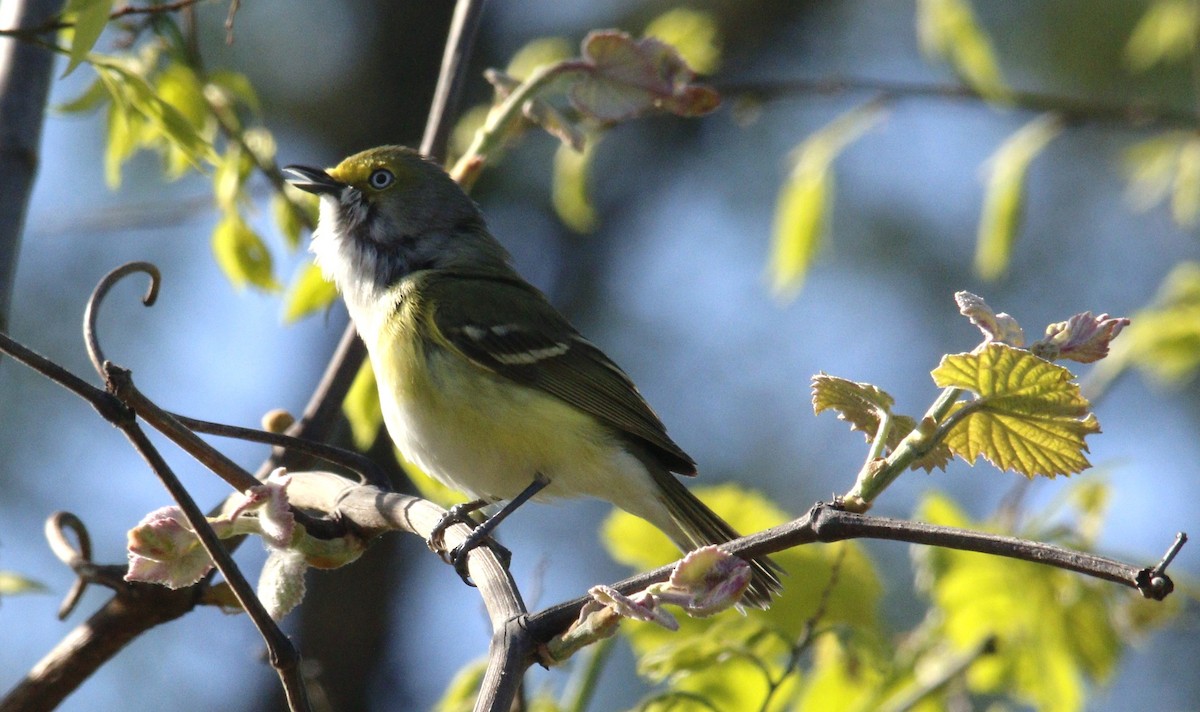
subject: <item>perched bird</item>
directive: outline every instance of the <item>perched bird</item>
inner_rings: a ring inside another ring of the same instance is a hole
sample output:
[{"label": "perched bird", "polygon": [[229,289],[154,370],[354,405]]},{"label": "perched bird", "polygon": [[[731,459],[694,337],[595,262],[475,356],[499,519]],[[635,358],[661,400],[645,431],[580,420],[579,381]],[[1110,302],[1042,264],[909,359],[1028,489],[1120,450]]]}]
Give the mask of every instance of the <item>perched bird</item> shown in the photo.
[{"label": "perched bird", "polygon": [[[695,463],[671,438],[628,376],[594,345],[582,337],[548,300],[513,269],[507,251],[490,233],[477,206],[440,167],[404,146],[382,146],[353,155],[328,171],[302,166],[287,166],[293,186],[320,196],[320,219],[310,244],[316,263],[340,291],[368,352],[378,383],[384,421],[395,444],[406,457],[441,482],[487,503],[591,495],[653,523],[684,551],[732,540],[739,534],[685,488],[674,474],[695,475]],[[752,578],[744,600],[764,608],[780,586],[776,565],[767,557],[752,559]]]}]

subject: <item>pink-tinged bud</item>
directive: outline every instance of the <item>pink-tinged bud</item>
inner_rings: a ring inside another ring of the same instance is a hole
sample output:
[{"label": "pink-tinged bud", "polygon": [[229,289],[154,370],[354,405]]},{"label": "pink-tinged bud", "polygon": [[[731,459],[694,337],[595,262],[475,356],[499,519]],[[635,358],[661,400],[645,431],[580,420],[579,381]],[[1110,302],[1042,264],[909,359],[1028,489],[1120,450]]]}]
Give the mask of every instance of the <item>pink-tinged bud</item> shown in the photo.
[{"label": "pink-tinged bud", "polygon": [[127,543],[129,566],[125,579],[131,582],[157,583],[174,589],[193,585],[206,575],[213,566],[210,558],[187,523],[181,510],[177,507],[171,506],[158,509],[150,513],[134,528],[128,532]]}]

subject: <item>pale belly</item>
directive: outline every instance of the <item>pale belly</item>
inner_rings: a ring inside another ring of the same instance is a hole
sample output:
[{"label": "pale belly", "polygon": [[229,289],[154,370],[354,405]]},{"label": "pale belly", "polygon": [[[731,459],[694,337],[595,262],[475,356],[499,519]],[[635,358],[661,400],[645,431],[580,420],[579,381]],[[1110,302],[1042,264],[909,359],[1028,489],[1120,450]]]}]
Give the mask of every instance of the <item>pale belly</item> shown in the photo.
[{"label": "pale belly", "polygon": [[653,521],[664,518],[657,488],[641,461],[627,451],[618,435],[588,415],[547,394],[517,384],[440,351],[433,356],[430,372],[445,374],[453,370],[454,376],[437,378],[391,373],[386,364],[376,364],[385,422],[392,439],[407,458],[440,482],[475,497],[497,500],[515,497],[540,475],[550,482],[537,499],[579,496],[597,497]]}]

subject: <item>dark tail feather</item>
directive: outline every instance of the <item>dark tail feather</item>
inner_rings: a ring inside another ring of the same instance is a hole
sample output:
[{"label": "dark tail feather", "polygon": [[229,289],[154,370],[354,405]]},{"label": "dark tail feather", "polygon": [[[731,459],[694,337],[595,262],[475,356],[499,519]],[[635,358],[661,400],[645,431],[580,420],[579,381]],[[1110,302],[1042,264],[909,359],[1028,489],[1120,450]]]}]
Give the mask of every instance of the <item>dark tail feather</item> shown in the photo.
[{"label": "dark tail feather", "polygon": [[[663,500],[673,518],[686,537],[687,541],[679,541],[672,537],[676,545],[686,551],[713,544],[722,544],[741,537],[735,530],[689,491],[674,474],[667,472],[656,473],[655,477],[663,492]],[[778,575],[783,570],[766,555],[747,560],[752,569],[751,583],[743,599],[746,603],[764,609],[769,607],[772,596],[783,588]]]}]

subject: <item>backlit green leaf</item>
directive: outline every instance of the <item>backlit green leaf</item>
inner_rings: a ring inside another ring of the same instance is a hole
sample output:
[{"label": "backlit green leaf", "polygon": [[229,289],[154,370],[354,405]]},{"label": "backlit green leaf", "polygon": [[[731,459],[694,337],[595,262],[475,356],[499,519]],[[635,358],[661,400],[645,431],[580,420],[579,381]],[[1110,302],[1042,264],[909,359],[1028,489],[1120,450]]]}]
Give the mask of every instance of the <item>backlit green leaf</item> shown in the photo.
[{"label": "backlit green leaf", "polygon": [[[924,574],[919,577],[937,609],[936,626],[955,648],[967,651],[989,636],[997,636],[995,652],[976,661],[968,670],[967,682],[972,691],[981,694],[1009,694],[1036,709],[1069,712],[1084,709],[1086,681],[1103,681],[1112,672],[1122,645],[1114,624],[1113,607],[1127,595],[1104,582],[1052,567],[984,554],[947,549],[922,547],[916,550]],[[993,530],[985,523],[972,522],[946,497],[935,494],[926,497],[915,517],[930,523],[981,530]]]},{"label": "backlit green leaf", "polygon": [[643,34],[648,37],[654,37],[675,48],[690,67],[699,74],[711,74],[719,68],[721,57],[721,51],[717,23],[712,13],[691,8],[681,7],[671,9],[657,17],[648,24]]},{"label": "backlit green leaf", "polygon": [[1045,114],[1027,124],[1005,141],[989,160],[984,203],[978,231],[978,239],[975,260],[976,271],[985,279],[996,280],[1007,271],[1011,259],[1012,249],[1023,218],[1023,206],[1028,168],[1031,162],[1061,130],[1061,119],[1055,114]]},{"label": "backlit green leaf", "polygon": [[769,270],[773,291],[784,298],[794,297],[799,290],[820,246],[833,199],[831,168],[833,160],[849,145],[881,119],[882,112],[873,103],[847,112],[810,136],[793,151],[793,169],[781,188],[776,207]]},{"label": "backlit green leaf", "polygon": [[1170,62],[1184,59],[1193,53],[1195,49],[1200,10],[1192,0],[1157,0],[1148,5],[1145,12],[1134,29],[1126,47],[1126,58],[1130,66],[1137,71],[1143,71],[1160,62]]},{"label": "backlit green leaf", "polygon": [[1186,227],[1194,226],[1200,216],[1200,140],[1194,136],[1183,143],[1179,152],[1171,204],[1173,220],[1179,225]]},{"label": "backlit green leaf", "polygon": [[1108,362],[1116,367],[1129,362],[1154,379],[1165,384],[1178,385],[1193,378],[1200,367],[1200,262],[1183,262],[1175,267],[1165,280],[1153,305],[1133,315],[1130,325],[1122,331],[1122,338],[1114,343]]},{"label": "backlit green leaf", "polygon": [[552,181],[552,203],[560,219],[571,229],[579,233],[590,233],[596,227],[597,215],[589,195],[588,174],[598,140],[594,139],[584,143],[583,151],[579,151],[564,143],[560,143],[555,154]]},{"label": "backlit green leaf", "polygon": [[63,74],[64,77],[72,72],[86,59],[102,33],[107,23],[114,4],[114,0],[70,0],[66,8],[67,15],[73,15],[74,22],[69,51],[69,63]]},{"label": "backlit green leaf", "polygon": [[260,236],[252,229],[236,211],[227,212],[214,230],[212,244],[217,263],[236,288],[249,284],[265,291],[275,291],[282,287],[273,277],[271,256]]},{"label": "backlit green leaf", "polygon": [[110,94],[99,77],[89,85],[87,89],[76,98],[55,106],[55,111],[65,114],[86,113],[103,105],[111,99]]},{"label": "backlit green leaf", "polygon": [[481,659],[469,663],[456,673],[442,697],[434,708],[434,712],[471,712],[474,707],[487,666],[487,659]]},{"label": "backlit green leaf", "polygon": [[928,56],[945,60],[966,83],[985,97],[995,100],[1002,100],[1009,94],[989,39],[979,24],[968,0],[917,0],[917,27],[921,48]]},{"label": "backlit green leaf", "polygon": [[304,266],[299,274],[288,287],[283,303],[283,319],[285,323],[293,323],[313,313],[327,309],[337,297],[336,285],[326,280],[317,266],[310,262]]},{"label": "backlit green leaf", "polygon": [[0,597],[23,594],[44,592],[48,590],[44,584],[12,571],[0,570]]},{"label": "backlit green leaf", "polygon": [[965,389],[977,395],[974,400],[959,406],[953,417],[958,420],[946,435],[945,443],[954,453],[973,463],[981,455],[1000,468],[1015,471],[1030,477],[1077,473],[1091,466],[1083,453],[1087,451],[1085,436],[1099,432],[1099,426],[1071,373],[1064,368],[1036,357],[1026,351],[997,343],[991,343],[976,352],[946,356],[932,374],[938,387]]},{"label": "backlit green leaf", "polygon": [[370,362],[366,361],[360,368],[343,402],[342,408],[351,428],[352,438],[357,449],[366,450],[373,444],[382,425],[382,413],[376,381]]}]

